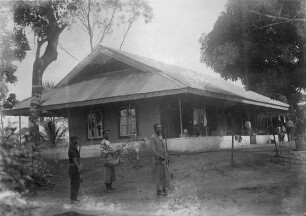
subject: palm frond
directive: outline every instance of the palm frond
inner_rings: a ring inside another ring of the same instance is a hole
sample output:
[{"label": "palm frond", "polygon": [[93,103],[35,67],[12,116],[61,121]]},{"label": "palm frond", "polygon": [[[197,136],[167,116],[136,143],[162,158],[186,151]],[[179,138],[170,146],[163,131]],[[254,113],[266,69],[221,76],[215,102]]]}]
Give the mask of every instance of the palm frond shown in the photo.
[{"label": "palm frond", "polygon": [[42,88],[44,92],[52,89],[55,87],[55,83],[51,81],[44,81],[42,84]]},{"label": "palm frond", "polygon": [[64,140],[65,135],[68,130],[68,127],[63,123],[59,125],[57,125],[54,118],[52,118],[44,124],[43,125],[43,132],[41,135],[42,140],[46,143],[51,147],[55,147],[59,144],[61,144]]}]

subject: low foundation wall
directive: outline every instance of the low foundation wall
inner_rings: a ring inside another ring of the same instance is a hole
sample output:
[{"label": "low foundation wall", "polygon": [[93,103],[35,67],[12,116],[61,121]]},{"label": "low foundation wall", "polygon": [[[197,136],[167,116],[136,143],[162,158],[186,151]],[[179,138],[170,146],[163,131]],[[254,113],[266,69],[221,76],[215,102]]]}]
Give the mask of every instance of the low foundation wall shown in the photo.
[{"label": "low foundation wall", "polygon": [[[226,149],[232,149],[232,136],[212,136],[210,137],[190,137],[171,139],[168,140],[168,147],[169,151],[176,152],[198,152],[215,150]],[[234,138],[234,148],[256,148],[268,146],[275,146],[272,144],[273,136],[271,135],[256,135],[256,144],[251,144],[250,140],[250,136],[243,136]],[[276,141],[279,142],[277,135],[276,137]]]},{"label": "low foundation wall", "polygon": [[[232,136],[211,136],[209,137],[186,137],[170,139],[167,140],[168,148],[168,152],[184,153],[201,152],[217,150],[224,149],[230,149],[232,146]],[[250,136],[242,136],[240,140],[234,138],[234,148],[260,148],[269,147],[273,148],[275,146],[270,141],[273,140],[273,136],[267,135],[256,135],[256,144],[250,144]],[[45,158],[64,159],[68,158],[68,145],[60,147],[53,149],[42,149],[41,153]],[[81,147],[81,158],[96,157],[100,156],[99,145],[87,145]],[[150,153],[150,148],[149,143],[140,148],[142,153]],[[113,143],[114,147],[121,145],[123,143]],[[294,149],[293,143],[289,143]],[[276,141],[279,142],[277,135],[276,137]]]}]

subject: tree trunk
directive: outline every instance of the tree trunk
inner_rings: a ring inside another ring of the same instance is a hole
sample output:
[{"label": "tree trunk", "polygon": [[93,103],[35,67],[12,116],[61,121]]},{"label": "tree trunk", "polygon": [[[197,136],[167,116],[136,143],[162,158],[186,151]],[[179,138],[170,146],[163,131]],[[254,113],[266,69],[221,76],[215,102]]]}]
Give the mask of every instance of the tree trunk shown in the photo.
[{"label": "tree trunk", "polygon": [[32,95],[30,109],[29,123],[30,135],[30,139],[36,148],[39,144],[40,139],[39,128],[40,106],[42,90],[42,65],[38,62],[40,62],[40,59],[36,59],[33,66],[32,89]]},{"label": "tree trunk", "polygon": [[[247,19],[246,12],[245,10],[242,10],[242,16],[241,14],[242,20],[241,19],[242,27],[242,31],[243,29],[242,36],[242,56],[243,58],[242,69],[244,76],[243,81],[246,88],[246,90],[252,89],[250,88],[249,75],[249,70],[248,72],[249,66],[249,58],[248,43],[247,30],[248,26],[246,22]],[[243,2],[240,3],[243,5]]]},{"label": "tree trunk", "polygon": [[125,32],[122,42],[121,41],[120,48],[119,47],[120,51],[122,47],[127,35],[130,28],[130,26],[129,26],[127,31]]},{"label": "tree trunk", "polygon": [[120,45],[120,49],[119,47],[120,51],[122,47],[124,42],[125,42],[126,37],[128,33],[131,28],[131,27],[136,20],[137,18],[137,14],[134,14],[133,18],[131,19],[128,25],[128,27],[125,33],[122,41]]},{"label": "tree trunk", "polygon": [[[30,142],[35,150],[40,142],[39,126],[40,110],[42,91],[42,77],[45,70],[51,63],[57,59],[57,49],[59,37],[60,34],[65,27],[60,28],[56,27],[51,28],[47,39],[43,41],[38,41],[36,53],[36,59],[33,65],[32,90],[32,95],[30,109],[29,125],[30,133]],[[40,58],[40,49],[44,42],[48,42],[44,53]]]},{"label": "tree trunk", "polygon": [[88,31],[90,39],[90,47],[92,52],[93,50],[93,28],[90,26],[92,26],[90,22],[91,4],[92,5],[91,1],[89,0],[88,1],[88,8],[87,19]]},{"label": "tree trunk", "polygon": [[[89,33],[90,43],[91,53],[93,50],[93,37],[92,30],[88,30],[91,31]],[[89,27],[89,29],[90,29],[90,28]]]}]

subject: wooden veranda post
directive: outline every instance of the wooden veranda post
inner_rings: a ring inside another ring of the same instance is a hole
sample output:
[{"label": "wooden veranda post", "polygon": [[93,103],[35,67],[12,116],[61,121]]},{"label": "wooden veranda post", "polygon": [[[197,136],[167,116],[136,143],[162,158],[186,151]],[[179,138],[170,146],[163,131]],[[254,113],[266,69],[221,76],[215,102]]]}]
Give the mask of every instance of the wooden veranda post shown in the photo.
[{"label": "wooden veranda post", "polygon": [[90,134],[91,140],[91,146],[93,143],[93,131],[92,124],[93,126],[92,121],[93,121],[92,116],[92,111],[90,108],[90,127],[91,131],[90,129],[91,135]]},{"label": "wooden veranda post", "polygon": [[208,136],[207,123],[207,114],[206,109],[206,105],[204,102],[204,112],[205,114],[204,119],[206,119],[205,132],[205,136]]},{"label": "wooden veranda post", "polygon": [[234,135],[232,135],[232,142],[231,155],[231,167],[235,166],[234,165]]},{"label": "wooden veranda post", "polygon": [[167,131],[165,128],[164,132],[165,140],[166,150],[168,157],[170,163],[170,157],[168,153],[168,148],[167,135]]},{"label": "wooden veranda post", "polygon": [[181,99],[179,96],[179,106],[180,120],[180,131],[181,137],[183,135],[183,131],[182,120],[182,110],[181,103]]},{"label": "wooden veranda post", "polygon": [[20,144],[22,140],[21,137],[21,116],[19,116],[19,136]]}]

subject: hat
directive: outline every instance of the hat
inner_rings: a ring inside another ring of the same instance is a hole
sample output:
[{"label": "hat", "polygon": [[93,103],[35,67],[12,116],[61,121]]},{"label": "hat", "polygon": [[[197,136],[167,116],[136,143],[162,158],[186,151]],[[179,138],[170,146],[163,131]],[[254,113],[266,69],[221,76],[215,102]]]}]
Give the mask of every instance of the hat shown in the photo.
[{"label": "hat", "polygon": [[106,129],[104,130],[103,130],[102,134],[104,135],[107,131],[110,132],[110,129]]}]

